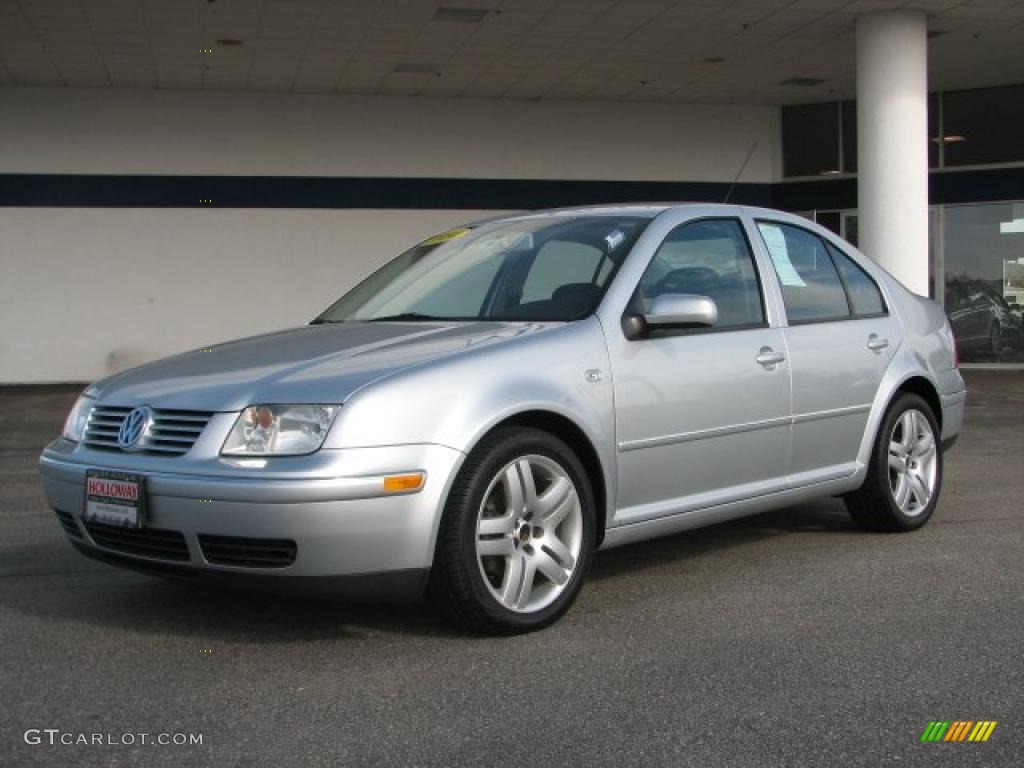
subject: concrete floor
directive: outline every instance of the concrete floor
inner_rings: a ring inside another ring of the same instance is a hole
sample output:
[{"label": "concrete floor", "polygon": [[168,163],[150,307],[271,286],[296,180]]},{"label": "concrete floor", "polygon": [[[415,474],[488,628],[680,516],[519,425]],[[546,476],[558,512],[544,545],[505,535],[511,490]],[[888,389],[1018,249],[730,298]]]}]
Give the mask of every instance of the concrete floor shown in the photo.
[{"label": "concrete floor", "polygon": [[[826,500],[600,555],[579,601],[567,618],[547,631],[521,638],[485,639],[452,633],[424,606],[358,607],[203,591],[105,567],[73,552],[39,492],[35,459],[44,443],[56,434],[75,393],[65,389],[0,389],[0,764],[63,766],[507,765],[544,766],[906,765],[1019,766],[1024,762],[1024,374],[970,371],[967,425],[961,441],[949,456],[941,506],[927,528],[910,535],[865,534],[854,528],[837,500]],[[28,746],[22,739],[27,728],[93,733],[201,732],[203,746]],[[989,743],[921,744],[920,733],[932,719],[998,720]]]}]

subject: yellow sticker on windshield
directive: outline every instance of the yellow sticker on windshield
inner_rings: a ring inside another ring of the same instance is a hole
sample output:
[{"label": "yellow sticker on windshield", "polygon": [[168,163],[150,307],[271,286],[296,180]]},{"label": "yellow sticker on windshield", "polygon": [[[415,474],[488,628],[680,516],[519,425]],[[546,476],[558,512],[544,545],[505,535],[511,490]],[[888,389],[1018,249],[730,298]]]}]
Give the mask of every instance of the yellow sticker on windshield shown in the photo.
[{"label": "yellow sticker on windshield", "polygon": [[457,228],[434,236],[420,243],[421,246],[426,246],[439,245],[461,237],[469,233],[472,230],[468,228]]}]

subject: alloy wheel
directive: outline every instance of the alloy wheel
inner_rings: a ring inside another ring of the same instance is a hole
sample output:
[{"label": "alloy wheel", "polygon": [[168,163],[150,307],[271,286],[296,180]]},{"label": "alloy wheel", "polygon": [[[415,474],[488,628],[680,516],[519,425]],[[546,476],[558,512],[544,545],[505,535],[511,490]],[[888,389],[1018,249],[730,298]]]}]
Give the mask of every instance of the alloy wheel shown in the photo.
[{"label": "alloy wheel", "polygon": [[489,484],[478,513],[475,544],[478,564],[486,585],[495,599],[508,610],[523,613],[536,612],[550,605],[568,585],[577,569],[583,537],[583,518],[579,494],[568,472],[557,462],[546,456],[532,454],[517,458],[501,469]]},{"label": "alloy wheel", "polygon": [[928,418],[917,409],[908,409],[900,415],[890,436],[888,451],[888,461],[890,488],[895,503],[904,514],[911,517],[921,514],[927,507],[934,493],[938,476],[937,465],[937,447],[934,431]]}]

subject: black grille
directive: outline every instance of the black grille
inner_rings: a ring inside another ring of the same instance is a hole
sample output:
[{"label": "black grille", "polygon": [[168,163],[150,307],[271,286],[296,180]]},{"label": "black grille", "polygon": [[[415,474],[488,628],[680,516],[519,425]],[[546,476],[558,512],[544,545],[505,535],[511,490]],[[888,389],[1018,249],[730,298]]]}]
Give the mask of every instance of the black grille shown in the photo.
[{"label": "black grille", "polygon": [[149,528],[131,528],[115,526],[93,522],[83,522],[84,527],[96,544],[104,549],[163,560],[180,561],[189,561],[190,557],[185,537],[181,532]]},{"label": "black grille", "polygon": [[81,531],[72,514],[61,510],[55,510],[56,515],[62,527],[67,535],[79,539],[83,538]]},{"label": "black grille", "polygon": [[236,537],[202,534],[198,534],[198,540],[204,556],[209,563],[213,564],[255,568],[277,568],[291,566],[296,560],[297,546],[295,540]]},{"label": "black grille", "polygon": [[[211,417],[212,412],[154,409],[152,422],[140,445],[142,453],[165,455],[182,455],[188,452],[199,437]],[[118,433],[122,423],[133,408],[117,406],[97,405],[91,411],[84,437],[84,443],[90,447],[102,450],[121,451],[118,441]]]}]

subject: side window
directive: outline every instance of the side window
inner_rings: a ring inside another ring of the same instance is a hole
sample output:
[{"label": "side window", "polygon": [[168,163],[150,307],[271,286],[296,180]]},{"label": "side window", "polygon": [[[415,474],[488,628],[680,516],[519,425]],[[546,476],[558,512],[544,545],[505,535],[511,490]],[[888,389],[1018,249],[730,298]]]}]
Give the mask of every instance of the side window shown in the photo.
[{"label": "side window", "polygon": [[761,291],[749,245],[738,219],[711,219],[685,223],[671,231],[659,247],[638,287],[639,296],[646,305],[657,296],[668,293],[704,295],[714,300],[718,309],[718,328],[759,325],[765,322]]},{"label": "side window", "polygon": [[827,243],[828,250],[838,268],[847,292],[852,309],[855,316],[883,314],[886,310],[880,290],[874,280],[858,265],[849,256]]},{"label": "side window", "polygon": [[543,245],[538,252],[531,266],[523,287],[522,303],[547,300],[552,298],[556,290],[565,286],[585,284],[588,288],[593,285],[596,294],[595,280],[603,254],[599,248],[578,242],[552,240]]},{"label": "side window", "polygon": [[787,317],[791,324],[850,318],[850,309],[840,277],[824,243],[819,237],[798,227],[772,222],[758,222],[758,226],[781,284]]}]

